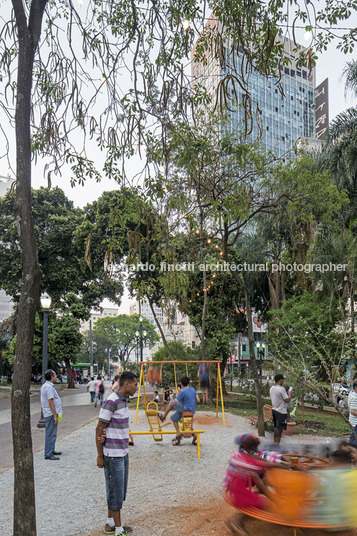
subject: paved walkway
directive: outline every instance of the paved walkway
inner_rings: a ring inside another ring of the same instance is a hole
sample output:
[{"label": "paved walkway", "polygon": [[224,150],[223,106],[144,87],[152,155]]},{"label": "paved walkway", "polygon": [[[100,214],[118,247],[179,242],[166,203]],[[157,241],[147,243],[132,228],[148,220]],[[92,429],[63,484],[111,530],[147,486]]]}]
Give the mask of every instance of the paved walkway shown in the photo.
[{"label": "paved walkway", "polygon": [[[75,392],[71,391],[61,391],[61,396],[63,408],[63,419],[59,426],[58,435],[58,439],[63,438],[77,429],[97,418],[99,411],[99,407],[95,408],[90,402],[90,395],[86,391],[86,386],[82,385]],[[0,410],[0,473],[12,466],[13,462],[11,422],[11,402],[9,398],[1,399]],[[34,453],[44,449],[44,429],[37,428],[37,424],[41,416],[39,396],[39,391],[31,395],[31,424],[33,447]]]}]

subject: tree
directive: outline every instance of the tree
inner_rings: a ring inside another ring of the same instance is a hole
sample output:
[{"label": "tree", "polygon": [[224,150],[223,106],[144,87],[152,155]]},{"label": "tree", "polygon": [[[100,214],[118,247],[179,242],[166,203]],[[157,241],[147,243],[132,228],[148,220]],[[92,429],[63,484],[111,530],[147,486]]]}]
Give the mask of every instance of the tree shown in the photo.
[{"label": "tree", "polygon": [[[45,0],[12,0],[5,3],[8,18],[0,37],[1,56],[4,60],[2,111],[14,129],[16,141],[16,193],[15,216],[18,224],[22,265],[22,282],[18,321],[18,332],[14,370],[12,417],[15,473],[14,520],[14,536],[24,532],[31,536],[36,534],[34,487],[29,405],[29,386],[30,360],[36,310],[39,305],[41,271],[38,262],[35,236],[31,211],[31,161],[33,156],[49,158],[46,167],[49,184],[52,172],[59,172],[63,161],[71,165],[73,182],[83,182],[84,177],[101,178],[91,159],[86,156],[87,135],[94,137],[107,153],[105,173],[120,180],[124,177],[117,159],[123,161],[155,135],[153,124],[157,120],[163,127],[160,135],[165,146],[166,128],[179,116],[185,118],[192,103],[202,99],[202,89],[191,96],[186,87],[182,60],[189,57],[195,37],[194,28],[205,20],[204,6],[197,2],[170,2],[160,11],[155,1],[141,9],[141,5],[111,2],[108,6],[94,0],[83,15],[70,2],[50,3]],[[281,45],[275,43],[275,35],[285,33],[279,24],[288,17],[285,6],[272,1],[265,6],[238,1],[234,6],[225,2],[215,4],[216,15],[222,23],[215,41],[217,55],[222,53],[222,44],[230,37],[234,46],[243,46],[247,56],[247,69],[253,64],[265,72],[281,71],[281,62],[277,60]],[[296,1],[294,24],[311,19],[327,31],[324,35],[321,31],[313,46],[323,48],[333,37],[330,27],[338,20],[346,20],[355,5],[354,0],[346,0],[342,8],[337,0],[332,0],[328,9],[312,10],[308,4],[305,12]],[[132,87],[122,96],[122,85],[118,78],[131,61]],[[344,34],[340,47],[349,51],[354,45],[354,35]],[[15,105],[15,118],[7,101],[10,87]],[[209,35],[199,46],[202,55],[212,39]],[[182,20],[188,17],[192,24],[188,31],[182,29]],[[310,48],[306,54],[311,67],[314,61],[314,50]],[[68,35],[68,40],[64,42],[63,35]],[[252,38],[248,44],[246,35]]]},{"label": "tree", "polygon": [[[109,317],[97,319],[93,331],[93,340],[96,346],[96,351],[98,355],[106,356],[112,346],[123,347],[120,351],[120,360],[124,362],[128,362],[131,355],[135,349],[139,352],[139,338],[136,334],[140,327],[139,315],[136,314],[131,316],[123,314],[116,317]],[[151,322],[145,318],[142,319],[142,330],[146,332],[145,341],[149,348],[153,347],[159,338]]]},{"label": "tree", "polygon": [[[52,299],[53,308],[70,310],[78,318],[88,318],[91,307],[98,306],[104,297],[119,303],[124,288],[120,280],[105,278],[104,262],[94,262],[91,271],[84,261],[87,236],[80,232],[90,223],[91,214],[90,210],[83,211],[75,208],[60,188],[49,189],[42,188],[32,191],[32,209],[39,262],[42,272],[41,290],[48,293]],[[14,193],[10,193],[0,200],[0,269],[1,287],[11,296],[15,303],[19,300],[21,285],[21,257],[16,223],[13,218]],[[121,243],[127,243],[125,236]]]},{"label": "tree", "polygon": [[304,394],[306,390],[318,394],[320,399],[333,406],[344,421],[353,429],[353,427],[335,399],[331,385],[336,381],[338,372],[342,368],[347,357],[351,356],[351,351],[348,347],[346,335],[348,327],[343,319],[337,298],[332,299],[321,291],[315,291],[312,295],[307,292],[285,301],[280,311],[274,311],[274,316],[269,325],[269,339],[270,349],[277,363],[286,370],[300,386],[300,391]]},{"label": "tree", "polygon": [[59,317],[51,316],[51,322],[49,323],[48,342],[48,352],[49,358],[56,362],[65,362],[68,380],[68,385],[70,388],[74,388],[74,384],[71,366],[71,364],[75,359],[80,347],[82,340],[82,335],[80,332],[80,321],[69,314],[65,314]]},{"label": "tree", "polygon": [[[175,340],[167,343],[170,351],[167,350],[166,346],[159,348],[152,357],[152,362],[154,363],[160,361],[195,361],[199,359],[199,352],[197,349],[193,350],[190,347],[186,346],[180,341]],[[188,374],[194,387],[197,383],[198,379],[198,369],[199,361],[197,365],[193,364],[171,364],[164,364],[160,367],[161,373],[161,384],[165,386],[168,385],[175,385],[175,373],[178,386],[181,377]]]}]

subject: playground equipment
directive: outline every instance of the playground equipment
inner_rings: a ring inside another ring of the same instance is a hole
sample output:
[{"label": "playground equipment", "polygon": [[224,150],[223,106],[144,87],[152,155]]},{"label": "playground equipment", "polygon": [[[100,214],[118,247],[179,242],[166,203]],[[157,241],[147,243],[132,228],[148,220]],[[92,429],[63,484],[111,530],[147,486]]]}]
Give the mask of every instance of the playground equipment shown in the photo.
[{"label": "playground equipment", "polygon": [[[324,481],[324,472],[329,464],[328,460],[312,456],[302,456],[298,454],[290,454],[291,460],[297,467],[301,466],[308,470],[302,471],[273,468],[267,470],[265,474],[265,481],[268,485],[271,493],[271,500],[264,508],[260,508],[239,504],[239,496],[234,494],[233,489],[228,486],[225,492],[225,499],[229,504],[242,513],[259,520],[271,523],[290,527],[294,536],[301,533],[301,529],[339,530],[350,529],[356,526],[357,517],[354,513],[354,506],[347,505],[345,514],[335,516],[341,523],[328,521],[328,517],[321,514],[314,520],[314,512],[323,506],[324,499],[326,492]],[[339,482],[346,486],[345,502],[352,491],[355,493],[357,489],[357,469],[351,469]],[[248,488],[250,492],[252,485],[250,478]],[[341,491],[338,486],[332,493]],[[229,523],[234,533],[234,523]],[[318,471],[309,471],[315,469],[319,467]]]},{"label": "playground equipment", "polygon": [[147,404],[145,413],[147,417],[151,432],[153,432],[153,439],[156,441],[162,441],[163,437],[161,427],[161,423],[158,414],[158,404],[154,401],[152,401]]},{"label": "playground equipment", "polygon": [[192,412],[188,411],[182,414],[182,420],[178,422],[180,431],[184,438],[185,437],[190,437],[194,434],[192,432],[194,428],[193,427],[193,419],[194,415]]},{"label": "playground equipment", "polygon": [[199,366],[200,364],[205,363],[212,364],[217,366],[217,382],[216,405],[216,417],[218,414],[219,399],[221,403],[222,417],[223,423],[225,426],[225,420],[223,396],[220,366],[221,361],[157,361],[153,362],[142,362],[141,367],[139,383],[136,412],[135,419],[135,424],[137,424],[138,411],[140,403],[141,385],[143,390],[143,397],[145,412],[147,409],[145,386],[145,365],[149,365],[150,374],[150,379],[152,379],[152,369],[153,365],[161,365],[160,374],[161,375],[163,365],[168,364],[173,364],[174,368],[175,388],[177,396],[178,390],[176,369],[176,365],[182,364],[186,364],[186,373],[188,376],[188,364],[195,364]]},{"label": "playground equipment", "polygon": [[[196,442],[197,450],[197,456],[200,460],[201,456],[200,445],[200,434],[204,433],[204,430],[192,430],[191,433],[196,435],[197,437],[197,444]],[[130,434],[131,436],[138,435],[153,435],[156,433],[153,431],[131,431]],[[171,430],[173,431],[161,431],[160,433],[163,435],[172,435],[172,434],[176,435],[176,430]]]},{"label": "playground equipment", "polygon": [[[147,404],[145,412],[150,426],[150,431],[130,431],[130,436],[131,444],[134,445],[134,435],[152,435],[155,441],[163,441],[163,435],[174,434],[176,435],[176,431],[162,431],[162,424],[158,416],[158,404],[154,401],[152,401]],[[183,415],[182,421],[179,422],[180,429],[183,437],[189,437],[194,436],[194,442],[193,444],[197,446],[197,455],[199,459],[201,458],[200,445],[200,434],[205,432],[202,430],[194,430],[193,425],[193,412],[184,412]]]}]

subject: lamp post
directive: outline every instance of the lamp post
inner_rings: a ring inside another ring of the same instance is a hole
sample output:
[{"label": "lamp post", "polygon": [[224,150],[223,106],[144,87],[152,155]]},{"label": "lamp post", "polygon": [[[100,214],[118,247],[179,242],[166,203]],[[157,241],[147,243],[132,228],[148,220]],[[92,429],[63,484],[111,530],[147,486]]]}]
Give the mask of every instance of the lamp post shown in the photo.
[{"label": "lamp post", "polygon": [[139,331],[137,331],[135,332],[136,340],[136,357],[137,367],[139,364],[139,338],[140,334]]},{"label": "lamp post", "polygon": [[140,324],[140,361],[142,364],[143,360],[143,329],[142,324],[143,318],[140,314],[139,320]]},{"label": "lamp post", "polygon": [[[43,335],[42,358],[42,379],[41,377],[42,385],[45,381],[45,373],[48,367],[48,315],[51,305],[51,298],[47,294],[43,294],[40,299],[43,312]],[[38,428],[45,428],[45,420],[43,416],[42,407],[41,409],[41,416],[39,421],[37,425]]]}]

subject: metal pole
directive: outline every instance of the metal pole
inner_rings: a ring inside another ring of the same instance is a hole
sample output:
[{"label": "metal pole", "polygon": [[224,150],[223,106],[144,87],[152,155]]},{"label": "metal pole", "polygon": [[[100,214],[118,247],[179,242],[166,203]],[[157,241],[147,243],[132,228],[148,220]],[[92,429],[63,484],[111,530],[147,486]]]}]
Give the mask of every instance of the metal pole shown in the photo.
[{"label": "metal pole", "polygon": [[241,333],[238,333],[237,342],[237,349],[238,367],[238,375],[240,375],[240,370],[241,352]]},{"label": "metal pole", "polygon": [[92,379],[93,375],[93,353],[92,334],[92,320],[90,317],[89,324],[90,329],[89,348],[90,367],[90,376]]},{"label": "metal pole", "polygon": [[142,325],[142,319],[140,322],[140,362],[143,362],[143,335],[142,330],[143,332]]},{"label": "metal pole", "polygon": [[109,349],[108,354],[108,377],[109,381],[111,379],[110,368],[110,361],[111,355],[112,345]]},{"label": "metal pole", "polygon": [[[48,310],[43,310],[43,334],[42,357],[42,378],[41,380],[42,384],[45,383],[45,373],[48,367]],[[37,425],[38,428],[45,428],[46,421],[43,416],[43,412],[41,407],[41,416]]]}]

